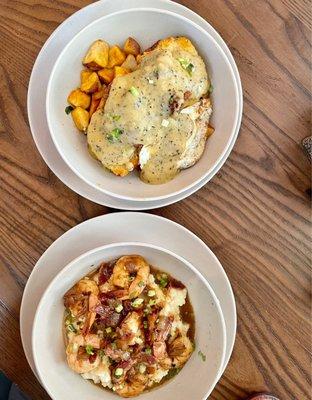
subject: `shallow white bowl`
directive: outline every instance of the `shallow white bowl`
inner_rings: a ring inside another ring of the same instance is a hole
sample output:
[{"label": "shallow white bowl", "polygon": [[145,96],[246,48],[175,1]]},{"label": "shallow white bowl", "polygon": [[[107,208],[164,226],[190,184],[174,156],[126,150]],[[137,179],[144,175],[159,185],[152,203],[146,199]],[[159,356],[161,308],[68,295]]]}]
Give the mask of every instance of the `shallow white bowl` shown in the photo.
[{"label": "shallow white bowl", "polygon": [[[119,12],[105,16],[93,22],[77,34],[64,49],[57,60],[51,74],[47,90],[46,107],[47,119],[51,136],[58,151],[69,167],[83,180],[98,190],[117,198],[129,200],[144,201],[160,200],[180,193],[191,188],[207,176],[215,167],[225,154],[234,135],[239,115],[239,97],[237,84],[231,65],[220,46],[206,31],[186,18],[164,10],[139,8]],[[196,165],[189,169],[181,172],[175,179],[168,183],[156,186],[146,184],[139,180],[137,174],[133,173],[124,178],[117,177],[102,168],[100,164],[90,157],[87,148],[85,136],[78,133],[70,117],[65,114],[64,110],[66,106],[68,93],[74,88],[79,86],[80,74],[82,67],[81,61],[91,43],[98,38],[103,38],[111,44],[115,43],[122,45],[127,36],[133,36],[139,41],[143,49],[147,48],[160,38],[180,35],[186,36],[190,38],[199,51],[205,62],[214,87],[213,99],[214,107],[212,122],[216,129],[214,135],[209,139],[203,156]]]},{"label": "shallow white bowl", "polygon": [[[225,324],[219,302],[210,286],[200,273],[189,263],[181,257],[167,250],[152,245],[140,243],[116,243],[97,248],[86,253],[69,263],[53,280],[45,292],[38,306],[33,325],[32,342],[36,370],[42,383],[53,400],[69,400],[86,399],[91,400],[116,399],[116,395],[111,392],[106,391],[84,380],[67,366],[62,331],[62,324],[64,311],[63,300],[63,294],[80,279],[93,270],[103,261],[108,261],[125,254],[139,254],[146,258],[150,264],[158,267],[180,280],[186,285],[195,314],[195,334],[196,350],[180,373],[173,379],[156,389],[141,395],[142,400],[154,399],[171,400],[177,398],[184,400],[194,399],[198,400],[205,399],[212,390],[220,377],[224,360],[226,343]],[[205,363],[198,354],[199,349],[206,355]]]}]

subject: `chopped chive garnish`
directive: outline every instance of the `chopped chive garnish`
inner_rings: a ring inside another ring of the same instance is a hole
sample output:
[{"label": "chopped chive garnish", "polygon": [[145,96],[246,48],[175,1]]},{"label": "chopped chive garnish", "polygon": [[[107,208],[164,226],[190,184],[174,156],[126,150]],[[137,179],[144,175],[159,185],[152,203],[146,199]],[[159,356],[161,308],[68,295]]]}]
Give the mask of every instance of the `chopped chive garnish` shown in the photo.
[{"label": "chopped chive garnish", "polygon": [[194,64],[191,63],[188,59],[182,58],[178,58],[178,60],[182,68],[186,70],[189,74],[191,76],[195,68]]},{"label": "chopped chive garnish", "polygon": [[115,311],[119,313],[123,310],[123,308],[122,304],[118,304],[115,308]]},{"label": "chopped chive garnish", "polygon": [[73,107],[70,105],[65,108],[65,112],[67,115],[71,113],[74,109],[74,107]]},{"label": "chopped chive garnish", "polygon": [[147,321],[143,321],[143,325],[144,329],[147,329],[148,328],[148,324]]},{"label": "chopped chive garnish", "polygon": [[147,297],[151,297],[155,296],[156,293],[155,290],[149,290],[147,294],[149,296]]},{"label": "chopped chive garnish", "polygon": [[120,136],[123,132],[118,128],[113,129],[107,136],[107,139],[112,143],[118,142],[120,140]]},{"label": "chopped chive garnish", "polygon": [[205,363],[206,359],[206,355],[200,350],[199,349],[198,354],[201,358],[203,362],[204,361]]},{"label": "chopped chive garnish", "polygon": [[122,117],[119,115],[112,115],[112,116],[113,121],[120,121],[118,120]]},{"label": "chopped chive garnish", "polygon": [[143,287],[145,285],[143,281],[140,281],[138,284],[139,287]]},{"label": "chopped chive garnish", "polygon": [[133,96],[137,97],[139,96],[139,92],[137,88],[133,86],[129,89],[129,91]]},{"label": "chopped chive garnish", "polygon": [[148,347],[145,349],[145,353],[150,355],[151,353],[152,355],[152,351],[150,347]]},{"label": "chopped chive garnish", "polygon": [[111,333],[112,332],[112,328],[110,327],[109,327],[105,329],[106,333]]},{"label": "chopped chive garnish", "polygon": [[90,355],[94,355],[94,351],[93,346],[89,345],[88,344],[85,348],[87,354]]},{"label": "chopped chive garnish", "polygon": [[116,368],[115,372],[115,376],[117,377],[121,377],[122,376],[124,371],[123,368]]},{"label": "chopped chive garnish", "polygon": [[144,301],[142,298],[138,298],[136,299],[131,303],[134,308],[135,306],[135,308],[140,306]]},{"label": "chopped chive garnish", "polygon": [[77,333],[77,331],[75,327],[74,328],[73,324],[69,324],[68,326],[67,324],[67,328],[70,332]]}]

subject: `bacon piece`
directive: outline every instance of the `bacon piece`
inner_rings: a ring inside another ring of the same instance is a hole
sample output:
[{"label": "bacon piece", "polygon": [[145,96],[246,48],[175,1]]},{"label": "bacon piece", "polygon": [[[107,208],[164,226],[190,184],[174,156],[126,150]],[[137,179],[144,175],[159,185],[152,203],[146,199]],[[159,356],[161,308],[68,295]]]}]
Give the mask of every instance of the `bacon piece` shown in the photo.
[{"label": "bacon piece", "polygon": [[111,276],[112,275],[115,263],[116,262],[112,262],[108,263],[102,263],[99,270],[99,285],[101,285],[107,282]]}]

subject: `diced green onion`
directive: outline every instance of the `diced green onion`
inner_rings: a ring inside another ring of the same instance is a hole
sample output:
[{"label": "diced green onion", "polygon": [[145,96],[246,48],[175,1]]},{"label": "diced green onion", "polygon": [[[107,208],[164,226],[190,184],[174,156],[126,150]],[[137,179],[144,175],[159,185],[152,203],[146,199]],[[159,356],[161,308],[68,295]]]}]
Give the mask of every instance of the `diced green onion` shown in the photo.
[{"label": "diced green onion", "polygon": [[158,282],[161,287],[166,287],[168,283],[168,276],[166,274],[162,274],[157,276]]},{"label": "diced green onion", "polygon": [[145,350],[145,353],[151,355],[152,353],[152,349],[149,347],[148,346]]},{"label": "diced green onion", "polygon": [[70,105],[65,108],[65,112],[67,115],[71,113],[74,109],[74,107],[73,107]]},{"label": "diced green onion", "polygon": [[67,328],[70,332],[77,333],[77,331],[73,324],[69,324],[68,326],[67,324]]},{"label": "diced green onion", "polygon": [[146,365],[142,363],[139,365],[139,372],[142,374],[144,374],[146,370]]},{"label": "diced green onion", "polygon": [[116,343],[114,342],[112,342],[111,345],[112,349],[116,349],[117,347]]},{"label": "diced green onion", "polygon": [[112,332],[112,328],[110,327],[108,327],[105,329],[106,333],[111,333]]},{"label": "diced green onion", "polygon": [[120,121],[118,120],[122,117],[119,115],[112,115],[112,116],[113,121]]},{"label": "diced green onion", "polygon": [[143,321],[143,325],[144,329],[147,329],[148,328],[148,324],[147,321]]},{"label": "diced green onion", "polygon": [[122,304],[118,304],[115,308],[115,311],[119,313],[123,310],[123,308]]},{"label": "diced green onion", "polygon": [[147,294],[149,296],[147,297],[152,297],[156,295],[156,294],[155,290],[149,290]]},{"label": "diced green onion", "polygon": [[107,139],[112,143],[118,142],[120,139],[120,135],[123,133],[121,129],[117,128],[113,129],[107,136]]},{"label": "diced green onion", "polygon": [[186,70],[189,74],[191,76],[195,68],[195,67],[188,59],[184,58],[178,58],[178,60],[182,68]]},{"label": "diced green onion", "polygon": [[139,287],[142,287],[146,284],[142,281],[140,281],[138,284]]},{"label": "diced green onion", "polygon": [[129,278],[128,278],[131,283],[135,278],[134,276],[133,276],[129,276]]},{"label": "diced green onion", "polygon": [[85,348],[87,354],[90,355],[94,355],[94,351],[93,346],[89,345],[88,344]]},{"label": "diced green onion", "polygon": [[115,376],[117,377],[121,377],[122,376],[124,371],[123,368],[116,368],[115,372]]},{"label": "diced green onion", "polygon": [[98,353],[101,358],[105,355],[104,349],[103,351],[101,348],[101,351],[100,349]]},{"label": "diced green onion", "polygon": [[206,355],[200,350],[199,349],[198,354],[201,358],[203,362],[204,361],[205,363],[206,359]]},{"label": "diced green onion", "polygon": [[151,306],[155,305],[156,304],[156,300],[154,299],[150,299],[148,304]]},{"label": "diced green onion", "polygon": [[138,97],[139,96],[139,92],[137,88],[133,86],[129,89],[129,91],[134,97]]},{"label": "diced green onion", "polygon": [[140,306],[144,301],[144,299],[140,298],[135,299],[132,303],[131,303],[134,308],[135,306],[135,308]]}]

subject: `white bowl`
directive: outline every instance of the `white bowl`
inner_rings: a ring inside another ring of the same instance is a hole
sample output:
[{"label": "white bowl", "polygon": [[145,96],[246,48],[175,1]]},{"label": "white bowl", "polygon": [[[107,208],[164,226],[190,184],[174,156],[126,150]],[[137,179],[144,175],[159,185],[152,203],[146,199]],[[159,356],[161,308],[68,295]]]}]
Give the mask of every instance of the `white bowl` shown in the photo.
[{"label": "white bowl", "polygon": [[[42,383],[53,400],[74,400],[78,399],[99,400],[106,399],[116,400],[116,394],[104,390],[90,383],[67,367],[62,331],[63,313],[64,313],[63,294],[81,278],[93,270],[103,261],[108,261],[125,254],[139,254],[146,258],[151,265],[157,266],[181,281],[186,285],[195,314],[195,334],[196,350],[180,373],[167,383],[155,389],[140,396],[142,400],[154,399],[171,400],[177,398],[184,400],[192,399],[197,400],[206,399],[214,387],[220,377],[224,360],[226,343],[225,325],[219,302],[210,286],[200,273],[189,263],[181,257],[167,250],[151,245],[140,243],[116,243],[97,248],[88,252],[77,258],[66,266],[53,280],[42,297],[35,316],[32,335],[32,343],[36,370]],[[206,355],[205,363],[198,354],[199,349]]]},{"label": "white bowl", "polygon": [[[105,16],[93,22],[77,34],[67,45],[57,59],[51,74],[47,89],[46,107],[47,119],[51,136],[58,151],[69,167],[84,181],[98,190],[117,198],[138,201],[154,201],[177,195],[191,188],[205,178],[216,166],[225,154],[234,135],[239,115],[239,97],[237,84],[231,65],[220,46],[206,31],[186,18],[164,10],[139,8],[119,12]],[[183,171],[171,181],[165,184],[155,186],[146,184],[139,180],[135,172],[124,178],[117,177],[102,168],[100,164],[90,157],[87,148],[86,139],[84,135],[78,133],[70,117],[65,114],[64,110],[67,104],[68,93],[74,88],[79,86],[80,74],[82,67],[81,61],[91,43],[98,38],[103,38],[111,44],[117,43],[121,45],[128,36],[133,36],[139,41],[143,49],[147,48],[160,38],[180,35],[186,36],[190,38],[205,61],[214,87],[213,99],[214,107],[212,123],[216,130],[207,143],[205,151],[201,159],[192,167]]]}]

